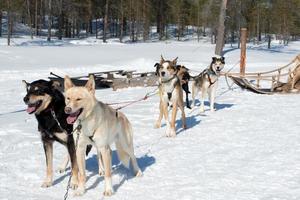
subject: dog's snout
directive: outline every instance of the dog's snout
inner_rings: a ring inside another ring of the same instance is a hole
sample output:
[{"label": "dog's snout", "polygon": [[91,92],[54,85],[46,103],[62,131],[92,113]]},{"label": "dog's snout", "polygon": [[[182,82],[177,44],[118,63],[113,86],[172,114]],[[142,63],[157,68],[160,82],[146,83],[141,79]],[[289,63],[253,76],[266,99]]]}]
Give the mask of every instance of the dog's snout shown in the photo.
[{"label": "dog's snout", "polygon": [[23,100],[26,104],[29,100],[29,97],[27,96],[26,95],[23,99]]},{"label": "dog's snout", "polygon": [[220,70],[220,67],[218,65],[217,70]]},{"label": "dog's snout", "polygon": [[66,114],[70,114],[72,111],[73,110],[69,107],[65,107],[64,111],[65,111]]},{"label": "dog's snout", "polygon": [[165,76],[165,72],[161,72],[161,76]]}]

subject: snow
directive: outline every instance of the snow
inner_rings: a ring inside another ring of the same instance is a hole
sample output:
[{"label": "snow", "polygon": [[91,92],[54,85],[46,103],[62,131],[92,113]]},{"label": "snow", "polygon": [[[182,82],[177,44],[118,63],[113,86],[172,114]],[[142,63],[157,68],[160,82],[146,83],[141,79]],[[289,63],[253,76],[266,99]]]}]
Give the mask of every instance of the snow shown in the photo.
[{"label": "snow", "polygon": [[[205,114],[199,114],[199,108],[192,110],[186,109],[188,130],[181,130],[180,111],[177,118],[177,138],[164,138],[165,125],[159,129],[152,128],[158,116],[158,107],[159,97],[155,96],[145,101],[140,102],[122,110],[133,124],[135,152],[144,175],[140,178],[134,178],[132,172],[119,164],[115,151],[113,153],[113,185],[116,193],[108,199],[142,199],[225,200],[300,200],[300,117],[299,94],[260,95],[241,90],[235,86],[232,92],[228,90],[225,80],[221,77],[217,94],[217,112],[211,113],[207,105]],[[214,54],[214,45],[204,40],[199,43],[195,41],[178,42],[174,41],[130,44],[121,44],[112,39],[106,44],[92,39],[55,41],[48,43],[36,37],[32,42],[28,37],[13,38],[14,46],[10,47],[4,46],[6,40],[0,39],[0,78],[1,100],[0,109],[2,113],[23,109],[25,106],[22,100],[25,93],[21,80],[31,81],[42,78],[46,79],[51,71],[62,76],[68,74],[72,76],[83,75],[92,72],[119,69],[126,69],[142,71],[154,71],[153,64],[159,61],[161,53],[167,60],[179,56],[179,63],[187,66],[195,74],[206,67]],[[40,188],[45,174],[45,159],[35,117],[23,112],[0,116],[0,200],[63,199],[70,170],[62,174],[54,173],[54,185],[46,189]],[[247,71],[262,71],[272,69],[290,62],[300,51],[300,42],[293,42],[288,47],[273,42],[272,50],[267,50],[265,45],[256,46],[250,44],[247,53]],[[103,199],[104,181],[97,174],[97,165],[95,148],[87,159],[87,192],[81,197],[73,197],[73,191],[70,192],[69,199]],[[131,88],[114,91],[110,89],[97,90],[96,94],[98,99],[106,103],[139,99],[156,88]],[[227,47],[225,72],[239,61],[239,50]],[[57,143],[54,149],[54,166],[56,170],[67,151]],[[232,70],[238,71],[238,66]]]}]

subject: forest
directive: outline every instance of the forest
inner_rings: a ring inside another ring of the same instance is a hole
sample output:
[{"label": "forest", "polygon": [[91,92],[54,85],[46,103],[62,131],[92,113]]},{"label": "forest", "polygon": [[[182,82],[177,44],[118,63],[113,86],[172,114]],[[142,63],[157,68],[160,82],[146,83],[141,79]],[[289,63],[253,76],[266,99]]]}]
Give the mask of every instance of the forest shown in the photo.
[{"label": "forest", "polygon": [[[59,39],[68,38],[78,38],[94,36],[104,42],[109,38],[117,38],[122,42],[124,37],[128,37],[131,42],[146,41],[156,38],[159,40],[167,40],[171,38],[178,40],[183,40],[187,35],[192,35],[198,38],[198,40],[202,37],[210,37],[212,43],[216,43],[221,5],[224,0],[0,0],[0,37],[7,37],[8,39],[15,34],[15,24],[23,24],[29,27],[31,37],[36,36],[45,36],[49,42],[54,37]],[[224,33],[225,43],[239,43],[239,33],[241,28],[248,28],[248,39],[258,43],[265,40],[277,39],[282,41],[285,44],[292,40],[296,40],[300,33],[300,0],[226,0],[226,9],[224,21],[225,25],[225,29]]]}]

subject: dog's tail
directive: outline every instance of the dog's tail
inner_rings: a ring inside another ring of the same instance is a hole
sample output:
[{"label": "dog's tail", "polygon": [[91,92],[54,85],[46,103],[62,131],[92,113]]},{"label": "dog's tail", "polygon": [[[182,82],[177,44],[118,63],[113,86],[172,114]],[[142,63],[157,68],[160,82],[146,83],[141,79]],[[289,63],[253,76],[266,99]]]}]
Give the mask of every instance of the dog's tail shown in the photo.
[{"label": "dog's tail", "polygon": [[121,129],[120,131],[121,133],[117,141],[116,142],[116,147],[119,159],[125,167],[129,168],[130,162],[130,155],[128,154],[133,154],[133,136],[132,127],[130,123],[126,117],[121,113],[120,112],[119,117],[121,125]]}]

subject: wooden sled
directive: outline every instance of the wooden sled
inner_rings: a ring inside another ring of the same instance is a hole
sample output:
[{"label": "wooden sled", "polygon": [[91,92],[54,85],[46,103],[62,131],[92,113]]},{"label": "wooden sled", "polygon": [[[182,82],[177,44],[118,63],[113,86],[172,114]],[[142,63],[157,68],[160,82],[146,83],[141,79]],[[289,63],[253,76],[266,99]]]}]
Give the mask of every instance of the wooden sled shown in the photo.
[{"label": "wooden sled", "polygon": [[[286,92],[284,93],[299,92],[300,90],[300,54],[288,64],[282,67],[270,71],[253,73],[245,73],[245,75],[241,75],[238,73],[228,73],[224,75],[232,79],[233,82],[240,87],[249,91],[260,94],[272,94],[276,92]],[[262,82],[268,83],[271,83],[270,87],[263,87]]]},{"label": "wooden sled", "polygon": [[[122,89],[120,88],[137,87],[158,86],[157,79],[157,77],[154,72],[150,72],[136,73],[135,70],[130,71],[120,70],[116,70],[114,71],[109,71],[90,73],[86,76],[71,77],[71,79],[75,85],[80,86],[84,86],[86,83],[90,75],[93,75],[95,78],[96,89],[114,88],[113,89],[113,90]],[[47,77],[51,80],[59,82],[61,86],[60,89],[63,90],[64,80],[64,78],[58,75],[51,72],[49,77]]]}]

